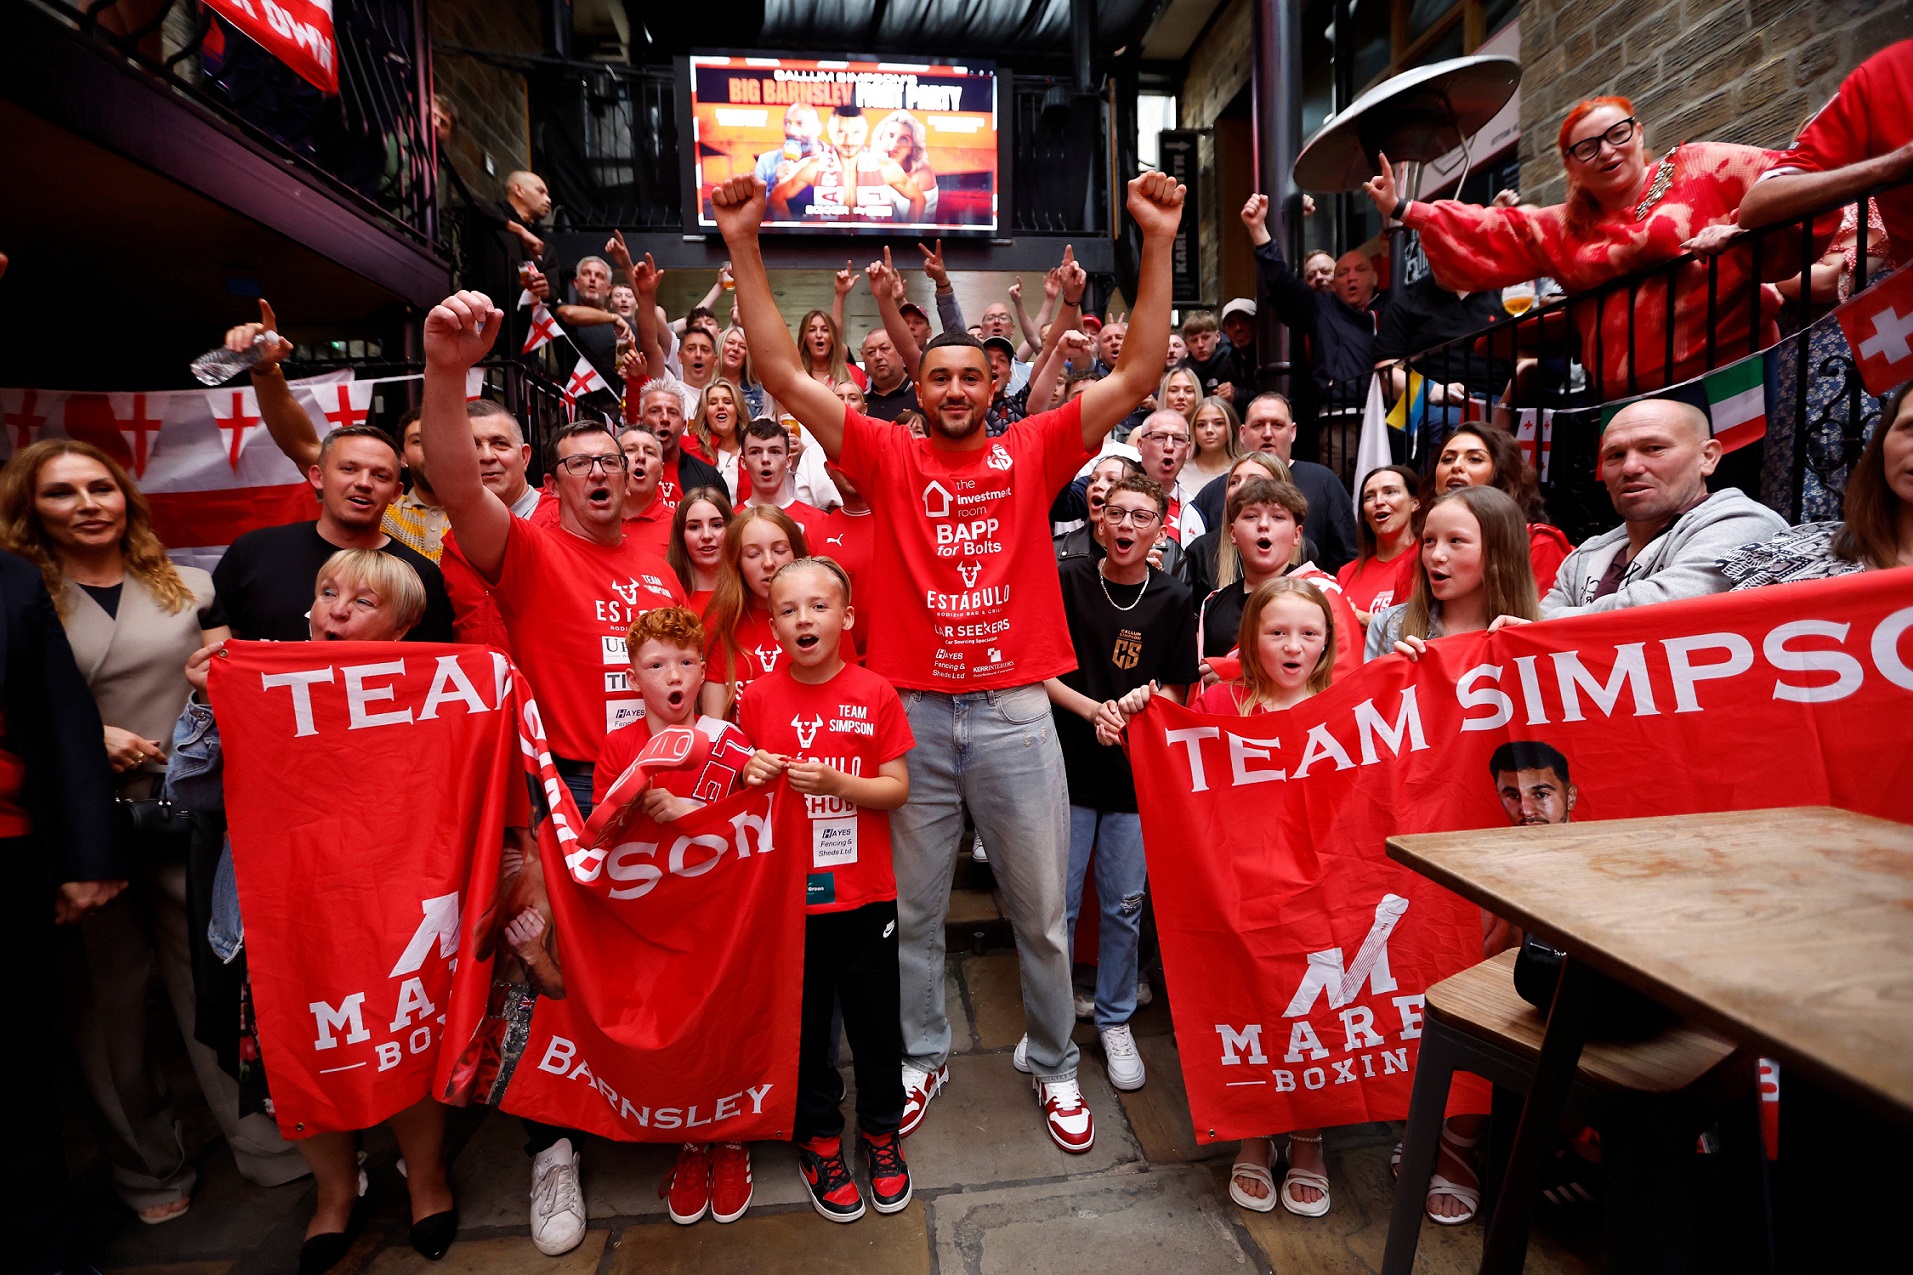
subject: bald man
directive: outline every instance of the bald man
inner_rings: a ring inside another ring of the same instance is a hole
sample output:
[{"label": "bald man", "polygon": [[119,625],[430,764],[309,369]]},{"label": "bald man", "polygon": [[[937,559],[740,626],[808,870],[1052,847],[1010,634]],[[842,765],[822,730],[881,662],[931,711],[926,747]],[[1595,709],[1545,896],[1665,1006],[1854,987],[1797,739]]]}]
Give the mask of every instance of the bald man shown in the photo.
[{"label": "bald man", "polygon": [[[1315,266],[1309,278],[1297,273],[1282,255],[1280,244],[1268,228],[1269,201],[1265,195],[1252,195],[1239,214],[1253,243],[1262,295],[1303,346],[1317,404],[1324,408],[1360,409],[1374,360],[1375,337],[1382,308],[1374,265],[1363,252],[1351,251],[1336,259],[1326,287],[1320,285],[1320,265],[1314,253],[1304,260]],[[1301,415],[1308,415],[1308,405],[1298,405]]]},{"label": "bald man", "polygon": [[1669,399],[1645,399],[1621,409],[1608,424],[1601,438],[1598,468],[1623,525],[1586,541],[1563,562],[1554,585],[1540,605],[1544,618],[1612,610],[1727,591],[1732,582],[1719,571],[1718,561],[1739,547],[1769,539],[1788,525],[1780,516],[1732,487],[1709,493],[1707,485],[1723,454],[1705,413],[1689,403]]}]

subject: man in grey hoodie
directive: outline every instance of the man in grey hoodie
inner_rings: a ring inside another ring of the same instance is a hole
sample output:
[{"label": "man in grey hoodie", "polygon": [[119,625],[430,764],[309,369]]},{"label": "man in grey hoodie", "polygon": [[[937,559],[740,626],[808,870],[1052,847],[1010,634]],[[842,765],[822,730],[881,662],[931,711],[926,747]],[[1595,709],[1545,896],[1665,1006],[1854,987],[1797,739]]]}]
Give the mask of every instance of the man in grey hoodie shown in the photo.
[{"label": "man in grey hoodie", "polygon": [[1732,582],[1718,569],[1718,560],[1742,545],[1764,541],[1785,528],[1785,519],[1732,487],[1709,494],[1705,481],[1718,465],[1723,449],[1712,437],[1708,418],[1698,407],[1671,399],[1646,399],[1619,410],[1603,431],[1598,468],[1623,525],[1586,541],[1564,561],[1541,607],[1543,618],[1607,611],[1728,591]]}]

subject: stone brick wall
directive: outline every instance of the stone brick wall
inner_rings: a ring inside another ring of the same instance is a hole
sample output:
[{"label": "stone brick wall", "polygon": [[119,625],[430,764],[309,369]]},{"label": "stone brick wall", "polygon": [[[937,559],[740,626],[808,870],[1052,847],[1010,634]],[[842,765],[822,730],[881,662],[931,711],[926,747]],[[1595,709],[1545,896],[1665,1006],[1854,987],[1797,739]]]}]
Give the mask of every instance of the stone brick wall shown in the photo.
[{"label": "stone brick wall", "polygon": [[[509,172],[529,166],[530,138],[527,92],[524,76],[471,56],[435,47],[433,62],[434,90],[457,105],[461,129],[451,148],[453,161],[476,197],[493,198],[501,196],[503,179]],[[481,5],[452,0],[434,0],[428,7],[433,42],[512,54],[537,54],[543,50],[538,0],[489,0]]]},{"label": "stone brick wall", "polygon": [[1574,103],[1589,96],[1618,92],[1632,99],[1645,126],[1648,150],[1656,154],[1680,141],[1724,141],[1767,146],[1783,146],[1859,62],[1894,40],[1913,36],[1913,0],[1524,0],[1520,16],[1522,41],[1521,159],[1523,200],[1547,206],[1565,198],[1565,185],[1555,141],[1561,120]]}]

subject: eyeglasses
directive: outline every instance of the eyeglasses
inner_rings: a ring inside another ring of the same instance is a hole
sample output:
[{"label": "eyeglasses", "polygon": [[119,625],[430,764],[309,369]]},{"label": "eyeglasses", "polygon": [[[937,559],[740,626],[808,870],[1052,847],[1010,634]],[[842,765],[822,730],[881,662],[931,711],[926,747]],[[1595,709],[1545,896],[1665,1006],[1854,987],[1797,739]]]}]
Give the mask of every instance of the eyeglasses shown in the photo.
[{"label": "eyeglasses", "polygon": [[1171,435],[1158,432],[1153,432],[1143,436],[1143,441],[1153,441],[1159,445],[1166,447],[1188,447],[1192,441],[1188,435]]},{"label": "eyeglasses", "polygon": [[1111,507],[1105,507],[1104,520],[1106,524],[1118,526],[1129,525],[1141,528],[1151,525],[1161,517],[1160,513],[1154,510]]},{"label": "eyeglasses", "polygon": [[1567,153],[1578,162],[1586,163],[1593,160],[1599,152],[1603,142],[1614,148],[1618,149],[1628,143],[1634,136],[1639,126],[1636,118],[1630,116],[1612,125],[1602,134],[1573,142],[1567,148]]},{"label": "eyeglasses", "polygon": [[594,468],[598,468],[608,475],[615,472],[624,472],[628,467],[628,459],[621,453],[608,454],[576,455],[558,461],[558,467],[568,474],[581,477],[589,474]]}]

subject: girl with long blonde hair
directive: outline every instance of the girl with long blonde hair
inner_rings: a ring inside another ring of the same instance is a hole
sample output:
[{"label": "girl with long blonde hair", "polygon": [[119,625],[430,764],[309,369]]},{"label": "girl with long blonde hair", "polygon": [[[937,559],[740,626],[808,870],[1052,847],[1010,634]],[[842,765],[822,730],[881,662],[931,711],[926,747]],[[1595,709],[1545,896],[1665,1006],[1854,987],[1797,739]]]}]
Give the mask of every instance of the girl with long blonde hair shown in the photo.
[{"label": "girl with long blonde hair", "polygon": [[713,717],[728,718],[750,682],[774,669],[783,652],[771,624],[769,597],[771,580],[782,566],[809,554],[800,524],[775,505],[759,505],[738,510],[725,529],[718,580],[705,616],[707,679],[699,697],[702,711]]}]

